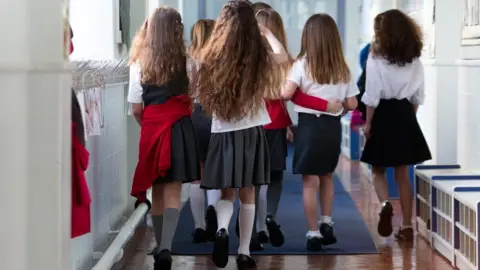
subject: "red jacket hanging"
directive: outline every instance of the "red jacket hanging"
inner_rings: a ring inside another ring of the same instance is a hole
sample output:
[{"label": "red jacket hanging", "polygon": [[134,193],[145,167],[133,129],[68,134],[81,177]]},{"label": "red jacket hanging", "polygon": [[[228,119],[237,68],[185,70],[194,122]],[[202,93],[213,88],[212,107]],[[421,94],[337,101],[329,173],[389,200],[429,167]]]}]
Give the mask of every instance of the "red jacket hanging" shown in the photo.
[{"label": "red jacket hanging", "polygon": [[85,147],[75,135],[75,124],[72,122],[72,156],[71,179],[72,198],[71,211],[71,237],[74,238],[85,234],[91,232],[90,223],[90,207],[91,199],[85,173],[88,167],[89,158],[89,154]]},{"label": "red jacket hanging", "polygon": [[139,147],[139,158],[133,180],[131,195],[135,197],[142,202],[146,201],[146,192],[153,184],[156,179],[161,176],[165,176],[171,165],[171,127],[178,121],[184,117],[191,115],[192,108],[191,100],[188,95],[170,97],[165,103],[145,106],[142,117]]}]

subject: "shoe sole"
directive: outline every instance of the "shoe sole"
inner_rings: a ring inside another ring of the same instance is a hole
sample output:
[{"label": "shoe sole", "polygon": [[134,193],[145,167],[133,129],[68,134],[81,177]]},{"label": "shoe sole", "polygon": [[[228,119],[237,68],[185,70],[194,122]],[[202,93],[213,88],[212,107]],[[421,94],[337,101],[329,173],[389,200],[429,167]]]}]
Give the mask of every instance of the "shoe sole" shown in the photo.
[{"label": "shoe sole", "polygon": [[377,230],[380,236],[385,237],[389,237],[393,232],[392,220],[393,214],[393,208],[389,205],[385,205],[382,209],[380,213],[380,219],[378,223],[378,226]]},{"label": "shoe sole", "polygon": [[216,237],[213,249],[212,259],[216,266],[220,268],[225,268],[228,263],[229,251],[228,249],[229,245],[229,241],[228,237]]},{"label": "shoe sole", "polygon": [[270,242],[273,247],[280,247],[284,244],[284,240],[285,242],[284,236],[277,223],[273,221],[271,222],[267,222],[266,224],[268,232],[269,232]]},{"label": "shoe sole", "polygon": [[215,235],[218,229],[217,217],[216,212],[214,209],[208,209],[206,215],[206,229],[207,237],[209,241],[215,241]]}]

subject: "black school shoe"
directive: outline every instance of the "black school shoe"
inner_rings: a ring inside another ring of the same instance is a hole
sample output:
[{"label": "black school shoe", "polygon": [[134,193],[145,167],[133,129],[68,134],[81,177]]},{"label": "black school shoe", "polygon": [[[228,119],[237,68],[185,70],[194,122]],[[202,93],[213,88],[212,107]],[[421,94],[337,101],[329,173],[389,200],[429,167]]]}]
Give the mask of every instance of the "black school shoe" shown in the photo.
[{"label": "black school shoe", "polygon": [[154,270],[171,270],[172,266],[172,259],[170,251],[165,249],[165,250],[160,251],[160,252],[153,255],[154,257]]},{"label": "black school shoe", "polygon": [[380,214],[380,218],[379,220],[377,229],[380,236],[384,237],[388,237],[392,234],[393,230],[392,222],[393,214],[393,208],[390,202],[387,201],[382,204],[382,206],[379,216]]},{"label": "black school shoe", "polygon": [[322,249],[322,237],[314,236],[312,237],[307,237],[307,250],[313,252],[321,251]]},{"label": "black school shoe", "polygon": [[322,240],[322,244],[325,245],[331,245],[337,243],[337,240],[334,234],[334,231],[332,226],[326,223],[321,223],[319,227],[319,230],[323,237]]},{"label": "black school shoe", "polygon": [[215,241],[215,237],[218,229],[217,216],[216,209],[211,205],[207,207],[205,218],[206,224],[206,233],[208,241],[212,241],[211,242]]},{"label": "black school shoe", "polygon": [[213,250],[212,257],[213,262],[214,262],[217,267],[222,268],[226,267],[228,263],[229,251],[229,236],[226,230],[224,229],[220,229],[216,234]]},{"label": "black school shoe", "polygon": [[237,263],[237,268],[241,270],[242,269],[255,269],[256,267],[256,262],[249,256],[243,254],[239,254],[237,257],[236,261]]},{"label": "black school shoe", "polygon": [[257,237],[260,243],[269,243],[269,237],[266,231],[261,231],[257,233]]},{"label": "black school shoe", "polygon": [[207,235],[206,231],[200,228],[198,228],[194,230],[192,234],[193,239],[193,243],[202,243],[207,242]]},{"label": "black school shoe", "polygon": [[271,243],[273,247],[279,247],[283,245],[284,243],[284,236],[280,228],[275,219],[272,215],[268,215],[266,219],[266,226],[268,230],[270,239],[270,243]]}]

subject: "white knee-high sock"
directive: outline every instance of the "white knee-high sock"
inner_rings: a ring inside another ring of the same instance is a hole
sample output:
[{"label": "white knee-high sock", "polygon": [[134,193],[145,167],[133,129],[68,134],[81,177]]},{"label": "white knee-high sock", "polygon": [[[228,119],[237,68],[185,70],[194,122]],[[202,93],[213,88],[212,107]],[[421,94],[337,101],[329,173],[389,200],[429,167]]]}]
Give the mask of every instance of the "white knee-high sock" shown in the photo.
[{"label": "white knee-high sock", "polygon": [[220,200],[217,204],[216,210],[217,214],[218,230],[223,229],[227,230],[228,233],[228,229],[233,213],[233,204],[231,201],[225,200]]},{"label": "white knee-high sock", "polygon": [[216,207],[217,204],[221,197],[221,190],[207,190],[207,198],[208,206],[212,206]]},{"label": "white knee-high sock", "polygon": [[201,189],[199,184],[191,184],[190,189],[190,204],[192,213],[194,220],[196,230],[197,229],[201,229],[205,230],[205,190]]},{"label": "white knee-high sock", "polygon": [[262,185],[260,188],[258,203],[259,204],[255,207],[258,207],[256,224],[257,232],[263,231],[266,232],[267,230],[265,220],[266,220],[267,210],[267,195],[268,185]]},{"label": "white knee-high sock", "polygon": [[239,247],[238,253],[250,256],[250,243],[252,234],[252,230],[254,225],[255,211],[255,204],[241,204],[239,212],[239,230],[240,234]]}]

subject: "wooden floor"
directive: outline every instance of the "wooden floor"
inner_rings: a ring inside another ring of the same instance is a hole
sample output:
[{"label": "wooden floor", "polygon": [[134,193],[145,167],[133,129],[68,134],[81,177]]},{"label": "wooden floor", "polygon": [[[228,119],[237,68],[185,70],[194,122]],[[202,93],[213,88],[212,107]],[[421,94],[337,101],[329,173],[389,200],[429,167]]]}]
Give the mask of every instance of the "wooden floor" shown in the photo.
[{"label": "wooden floor", "polygon": [[[359,208],[371,232],[380,254],[372,255],[345,255],[341,256],[323,255],[297,256],[254,256],[259,269],[265,270],[269,269],[276,270],[287,269],[304,270],[364,269],[387,270],[409,270],[413,269],[424,270],[446,270],[453,269],[448,262],[435,252],[431,250],[428,244],[420,237],[412,244],[399,244],[392,238],[386,239],[378,236],[376,232],[376,225],[378,218],[379,204],[372,186],[364,176],[360,173],[358,164],[342,158],[339,165],[338,172],[347,172],[347,177],[342,173],[342,181]],[[141,228],[136,231],[134,238],[126,249],[123,260],[116,265],[115,269],[128,270],[144,270],[153,269],[153,258],[147,254],[151,247],[153,239],[153,235],[151,231],[145,228]],[[175,256],[173,269],[203,269],[217,269],[213,264],[208,256]],[[235,259],[232,257],[226,269],[236,269]],[[395,212],[400,214],[399,203],[394,201]],[[399,225],[401,220],[395,217],[394,224]]]}]

